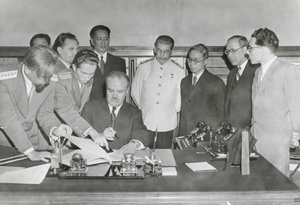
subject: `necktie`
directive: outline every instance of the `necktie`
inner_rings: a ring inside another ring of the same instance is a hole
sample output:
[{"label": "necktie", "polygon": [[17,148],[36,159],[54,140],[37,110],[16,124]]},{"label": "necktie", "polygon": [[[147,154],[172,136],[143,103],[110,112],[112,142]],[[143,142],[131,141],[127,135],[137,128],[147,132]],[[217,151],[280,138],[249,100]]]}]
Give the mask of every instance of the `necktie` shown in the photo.
[{"label": "necktie", "polygon": [[100,65],[100,69],[103,75],[104,72],[104,63],[103,56],[101,56]]},{"label": "necktie", "polygon": [[236,80],[239,81],[241,75],[240,74],[241,67],[238,67],[238,72],[236,74]]},{"label": "necktie", "polygon": [[195,76],[194,75],[192,85],[195,86],[197,81],[197,77]]},{"label": "necktie", "polygon": [[116,118],[116,114],[115,113],[116,107],[113,107],[112,110],[111,117],[112,127],[113,129],[115,124]]},{"label": "necktie", "polygon": [[29,105],[32,99],[33,94],[35,90],[35,85],[32,85],[32,86],[29,93],[28,98],[28,105]]}]

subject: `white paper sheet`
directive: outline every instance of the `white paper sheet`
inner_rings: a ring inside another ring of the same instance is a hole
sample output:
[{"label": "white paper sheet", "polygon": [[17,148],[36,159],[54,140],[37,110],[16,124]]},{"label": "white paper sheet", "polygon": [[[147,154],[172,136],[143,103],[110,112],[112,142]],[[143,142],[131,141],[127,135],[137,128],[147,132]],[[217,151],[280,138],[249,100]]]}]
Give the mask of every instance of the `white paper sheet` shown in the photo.
[{"label": "white paper sheet", "polygon": [[206,162],[197,162],[193,163],[185,163],[189,168],[195,172],[204,172],[213,171],[217,171],[217,169],[208,163]]},{"label": "white paper sheet", "polygon": [[[86,159],[87,161],[91,161],[97,159],[104,159],[111,164],[112,161],[108,154],[99,146],[92,141],[93,140],[81,138],[73,136],[69,136],[68,138],[71,142],[77,146],[85,153],[90,153],[90,155],[86,157]],[[88,157],[93,157],[91,158],[87,158]]]},{"label": "white paper sheet", "polygon": [[165,176],[177,176],[177,171],[175,167],[162,167],[162,175]]},{"label": "white paper sheet", "polygon": [[14,171],[8,171],[0,175],[0,183],[8,183],[27,184],[40,184],[44,179],[49,169],[51,164],[49,163],[46,164],[18,170]]}]

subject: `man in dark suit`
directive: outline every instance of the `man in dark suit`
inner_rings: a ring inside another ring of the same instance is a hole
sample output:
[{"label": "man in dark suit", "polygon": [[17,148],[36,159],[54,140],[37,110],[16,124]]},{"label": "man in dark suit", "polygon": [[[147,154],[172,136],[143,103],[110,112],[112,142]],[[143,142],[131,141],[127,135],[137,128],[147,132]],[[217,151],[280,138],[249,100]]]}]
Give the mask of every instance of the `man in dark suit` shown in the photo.
[{"label": "man in dark suit", "polygon": [[31,38],[30,43],[30,47],[38,45],[43,45],[51,47],[51,39],[49,35],[47,34],[41,33],[37,33],[39,34],[36,34]]},{"label": "man in dark suit", "polygon": [[[147,146],[150,139],[150,134],[144,124],[143,124],[141,111],[133,106],[125,102],[126,95],[128,94],[130,85],[128,76],[122,72],[118,71],[113,71],[106,76],[107,98],[88,102],[83,109],[82,116],[104,137],[108,140],[109,146],[114,149],[121,149],[118,153],[134,152]],[[105,145],[100,143],[101,146]]]},{"label": "man in dark suit", "polygon": [[227,42],[226,47],[225,53],[228,59],[234,67],[230,72],[227,78],[227,81],[225,97],[225,120],[231,123],[231,125],[237,128],[251,127],[251,118],[252,106],[251,97],[252,93],[251,91],[254,74],[259,64],[254,65],[249,62],[246,54],[248,42],[245,37],[236,35],[229,38]]},{"label": "man in dark suit", "polygon": [[203,121],[214,128],[217,127],[220,122],[223,121],[224,115],[224,106],[225,84],[221,79],[207,71],[205,67],[207,64],[208,54],[208,50],[206,46],[202,44],[198,44],[190,48],[187,56],[187,60],[188,66],[191,71],[189,75],[182,79],[181,84],[181,110],[180,114],[179,135],[181,136],[185,136],[193,130],[196,126],[198,122]]},{"label": "man in dark suit", "polygon": [[90,34],[90,43],[93,48],[95,53],[99,56],[99,66],[96,70],[92,89],[90,97],[90,100],[101,99],[106,97],[106,93],[105,80],[106,76],[112,71],[120,71],[126,73],[126,67],[125,60],[119,57],[113,55],[107,52],[109,47],[110,39],[110,29],[103,25],[97,25],[91,29]]}]

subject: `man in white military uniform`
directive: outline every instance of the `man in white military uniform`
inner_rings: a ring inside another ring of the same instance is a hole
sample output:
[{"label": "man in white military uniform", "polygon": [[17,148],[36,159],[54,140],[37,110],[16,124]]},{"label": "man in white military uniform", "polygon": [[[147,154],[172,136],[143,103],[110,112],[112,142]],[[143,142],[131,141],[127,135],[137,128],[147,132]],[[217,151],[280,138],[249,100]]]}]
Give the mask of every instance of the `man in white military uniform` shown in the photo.
[{"label": "man in white military uniform", "polygon": [[[131,96],[136,104],[142,111],[143,121],[148,130],[152,132],[154,136],[156,130],[158,130],[158,138],[156,144],[156,148],[171,148],[173,139],[173,130],[177,127],[178,123],[177,114],[180,110],[180,105],[181,101],[180,94],[180,84],[181,80],[185,75],[184,69],[174,61],[170,59],[171,52],[174,46],[174,40],[169,36],[162,35],[156,39],[154,51],[155,57],[142,62],[141,62],[133,79]],[[151,140],[153,144],[153,140]],[[150,147],[151,149],[151,142]]]}]

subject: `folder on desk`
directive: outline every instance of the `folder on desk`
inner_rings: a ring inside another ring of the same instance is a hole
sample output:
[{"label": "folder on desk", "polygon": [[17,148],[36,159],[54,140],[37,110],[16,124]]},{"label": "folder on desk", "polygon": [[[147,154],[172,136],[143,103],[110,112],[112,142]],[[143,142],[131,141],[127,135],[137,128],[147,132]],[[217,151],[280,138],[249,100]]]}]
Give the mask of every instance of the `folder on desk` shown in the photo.
[{"label": "folder on desk", "polygon": [[189,168],[195,172],[213,172],[218,170],[210,164],[206,162],[195,162],[193,163],[185,163]]}]

